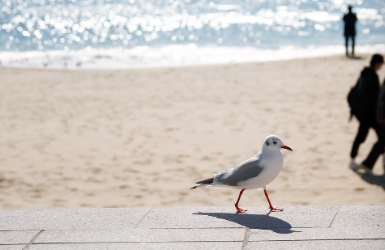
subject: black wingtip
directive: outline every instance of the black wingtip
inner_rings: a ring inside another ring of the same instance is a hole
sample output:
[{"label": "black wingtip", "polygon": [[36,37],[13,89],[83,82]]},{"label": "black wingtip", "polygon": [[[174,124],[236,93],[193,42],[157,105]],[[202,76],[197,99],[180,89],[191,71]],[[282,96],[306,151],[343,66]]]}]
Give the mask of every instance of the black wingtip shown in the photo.
[{"label": "black wingtip", "polygon": [[192,189],[196,189],[198,187],[196,186],[192,187],[190,188]]},{"label": "black wingtip", "polygon": [[212,184],[213,182],[213,178],[208,178],[210,179],[205,179],[197,182],[196,184]]}]

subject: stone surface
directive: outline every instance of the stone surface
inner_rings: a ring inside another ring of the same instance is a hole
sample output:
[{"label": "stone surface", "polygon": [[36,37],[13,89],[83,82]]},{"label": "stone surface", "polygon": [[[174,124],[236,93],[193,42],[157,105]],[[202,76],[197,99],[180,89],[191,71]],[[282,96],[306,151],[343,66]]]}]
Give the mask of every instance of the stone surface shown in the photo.
[{"label": "stone surface", "polygon": [[236,250],[242,248],[242,242],[238,243],[239,242],[177,242],[175,243],[121,243],[99,244],[40,244],[32,245],[28,250],[89,250],[97,250],[101,249],[106,250],[127,250],[131,249],[150,250],[202,250]]},{"label": "stone surface", "polygon": [[222,228],[218,229],[129,229],[115,230],[69,231],[45,231],[36,239],[34,243],[90,243],[94,242],[103,243],[112,243],[116,242],[123,243],[136,243],[150,242],[154,243],[167,242],[207,242],[211,241],[224,242],[242,242],[245,234],[245,229],[241,228]]},{"label": "stone surface", "polygon": [[32,231],[0,231],[0,245],[5,244],[26,244],[40,231],[38,230],[34,230]]},{"label": "stone surface", "polygon": [[[151,209],[151,210],[143,220],[138,224],[138,228],[219,228],[223,227],[230,228],[241,228],[245,226],[238,222],[243,221],[233,220],[233,218],[241,218],[235,211],[235,207],[156,207]],[[260,213],[266,213],[265,209],[258,208]],[[224,219],[218,219],[218,216]],[[246,214],[239,214],[242,216]]]},{"label": "stone surface", "polygon": [[385,240],[332,240],[325,240],[315,241],[312,240],[308,241],[281,241],[255,242],[249,243],[245,249],[248,250],[262,249],[267,250],[288,249],[303,250],[310,250],[308,249],[317,250],[323,250],[328,249],[339,250],[343,250],[350,249],[348,250],[377,249],[384,249],[385,244]]},{"label": "stone surface", "polygon": [[[385,226],[385,210],[384,206],[341,206],[332,226],[334,228],[359,227],[378,228],[379,230],[384,230]],[[385,231],[383,231],[384,235],[385,235]]]},{"label": "stone surface", "polygon": [[314,206],[310,208],[303,206],[287,206],[283,212],[270,213],[268,207],[244,207],[249,210],[244,214],[235,213],[235,207],[165,207],[153,208],[141,222],[138,226],[140,228],[202,228],[225,227],[238,227],[261,228],[280,228],[303,227],[328,227],[332,222],[337,212],[338,207],[330,206]]},{"label": "stone surface", "polygon": [[58,230],[83,229],[106,229],[129,228],[134,228],[149,210],[151,208],[84,208],[80,209],[42,209],[20,210],[0,210],[0,230],[31,230],[54,229]]},{"label": "stone surface", "polygon": [[24,250],[22,249],[26,246],[24,245],[0,245],[0,250]]},{"label": "stone surface", "polygon": [[60,209],[20,210],[0,210],[0,250],[44,250],[53,249],[57,250],[110,249],[118,250],[123,249],[230,249],[237,249],[241,250],[250,249],[303,249],[385,249],[385,206],[291,206],[285,207],[283,212],[270,213],[267,207],[244,207],[248,210],[246,214],[237,214],[234,207],[166,207],[144,208]]},{"label": "stone surface", "polygon": [[[286,222],[294,228],[325,228],[329,227],[337,213],[339,207],[337,206],[285,206],[283,212],[278,212],[270,213],[269,216]],[[277,227],[281,227],[281,225],[267,225],[266,228]],[[262,225],[255,228],[264,228]]]},{"label": "stone surface", "polygon": [[316,240],[349,240],[360,239],[358,240],[371,239],[376,240],[380,239],[385,240],[385,235],[384,228],[381,228],[381,230],[373,230],[366,228],[337,228],[339,229],[331,228],[296,228],[288,229],[284,228],[280,228],[275,230],[268,230],[254,229],[250,230],[248,240],[249,242],[258,241],[293,241]]}]

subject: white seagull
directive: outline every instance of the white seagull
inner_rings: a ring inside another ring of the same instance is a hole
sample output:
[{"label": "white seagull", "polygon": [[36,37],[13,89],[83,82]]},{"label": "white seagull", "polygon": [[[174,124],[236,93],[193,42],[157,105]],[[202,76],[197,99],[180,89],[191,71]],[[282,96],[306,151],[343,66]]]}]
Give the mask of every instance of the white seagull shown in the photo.
[{"label": "white seagull", "polygon": [[226,186],[241,189],[239,196],[235,204],[236,209],[239,213],[243,213],[247,210],[237,207],[244,190],[249,189],[258,189],[263,188],[266,197],[269,204],[269,207],[272,212],[281,211],[284,209],[274,208],[271,203],[266,190],[266,185],[272,182],[277,177],[283,166],[283,156],[280,150],[285,149],[292,151],[291,148],[283,144],[282,140],[277,135],[269,135],[264,141],[261,151],[254,156],[245,161],[234,168],[226,170],[214,175],[213,178],[202,180],[197,182],[198,185],[191,188],[194,189],[200,187],[205,187]]}]

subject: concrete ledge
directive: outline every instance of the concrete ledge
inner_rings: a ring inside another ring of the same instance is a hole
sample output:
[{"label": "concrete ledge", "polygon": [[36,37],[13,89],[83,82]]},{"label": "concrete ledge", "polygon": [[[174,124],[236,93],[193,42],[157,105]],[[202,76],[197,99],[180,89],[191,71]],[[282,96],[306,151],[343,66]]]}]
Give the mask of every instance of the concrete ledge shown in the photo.
[{"label": "concrete ledge", "polygon": [[72,249],[115,249],[241,249],[364,249],[369,247],[379,249],[385,249],[385,206],[286,206],[283,212],[270,213],[266,207],[244,207],[248,210],[246,214],[236,214],[234,207],[165,207],[143,208],[100,208],[66,209],[8,210],[0,210],[0,250],[31,249]]}]

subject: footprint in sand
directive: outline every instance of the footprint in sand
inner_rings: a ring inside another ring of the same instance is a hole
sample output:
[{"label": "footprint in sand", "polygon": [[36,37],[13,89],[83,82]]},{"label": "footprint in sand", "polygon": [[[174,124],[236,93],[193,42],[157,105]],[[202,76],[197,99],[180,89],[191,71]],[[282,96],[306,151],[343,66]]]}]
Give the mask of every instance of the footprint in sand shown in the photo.
[{"label": "footprint in sand", "polygon": [[137,161],[133,161],[134,164],[143,165],[147,165],[152,163],[152,160],[150,159],[143,159],[145,160]]},{"label": "footprint in sand", "polygon": [[214,160],[212,158],[208,156],[205,156],[200,159],[204,161],[209,161]]}]

